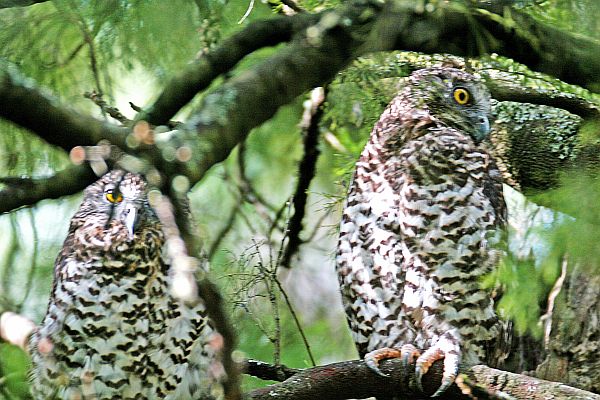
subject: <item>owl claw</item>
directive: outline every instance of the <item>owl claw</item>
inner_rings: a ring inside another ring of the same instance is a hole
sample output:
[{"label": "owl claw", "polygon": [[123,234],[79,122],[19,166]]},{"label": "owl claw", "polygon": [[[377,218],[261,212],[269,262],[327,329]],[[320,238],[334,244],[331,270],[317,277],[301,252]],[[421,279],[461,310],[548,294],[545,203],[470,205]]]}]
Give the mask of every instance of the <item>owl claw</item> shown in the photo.
[{"label": "owl claw", "polygon": [[402,363],[402,377],[404,381],[408,375],[408,367],[420,356],[420,352],[416,347],[411,344],[405,344],[400,349],[390,348],[385,348],[377,349],[366,354],[364,360],[367,366],[374,372],[380,376],[385,377],[389,377],[388,375],[383,373],[379,368],[379,363],[381,360],[395,358],[400,358]]},{"label": "owl claw", "polygon": [[432,347],[423,353],[416,361],[415,373],[416,387],[422,392],[424,392],[422,385],[422,378],[428,371],[435,361],[443,359],[444,361],[444,367],[441,385],[431,397],[437,397],[444,393],[454,382],[457,375],[460,361],[460,351],[446,352],[440,348]]},{"label": "owl claw", "polygon": [[365,363],[370,370],[374,372],[378,375],[384,377],[389,377],[388,375],[383,373],[379,368],[379,363],[381,360],[395,358],[400,358],[402,354],[399,350],[392,348],[385,348],[377,349],[370,352],[365,355],[364,358]]},{"label": "owl claw", "polygon": [[452,384],[453,383],[456,376],[453,377],[455,378],[443,378],[440,386],[437,390],[431,397],[438,397],[444,393]]},{"label": "owl claw", "polygon": [[400,351],[402,355],[401,358],[403,368],[402,371],[402,375],[403,381],[406,381],[408,377],[408,370],[410,365],[414,363],[417,358],[421,355],[420,351],[412,344],[406,344],[401,347]]}]

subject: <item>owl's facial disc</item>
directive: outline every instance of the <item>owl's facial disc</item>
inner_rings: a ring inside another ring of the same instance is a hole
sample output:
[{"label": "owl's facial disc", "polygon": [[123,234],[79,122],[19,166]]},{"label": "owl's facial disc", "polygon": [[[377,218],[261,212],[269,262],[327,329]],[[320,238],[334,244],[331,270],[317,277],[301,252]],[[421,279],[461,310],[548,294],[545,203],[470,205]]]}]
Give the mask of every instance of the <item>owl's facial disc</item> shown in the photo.
[{"label": "owl's facial disc", "polygon": [[105,185],[105,198],[112,208],[111,216],[111,220],[121,223],[125,229],[127,234],[127,241],[130,242],[134,240],[134,236],[142,223],[144,218],[143,205],[143,201],[145,194],[142,187],[138,185],[130,185],[120,181],[117,185],[109,184]]},{"label": "owl's facial disc", "polygon": [[419,107],[428,109],[432,116],[446,125],[468,134],[477,144],[488,137],[490,130],[490,123],[489,116],[491,112],[489,91],[478,78],[461,70],[453,69],[426,69],[413,73],[413,82],[418,89],[413,97],[421,96]]}]

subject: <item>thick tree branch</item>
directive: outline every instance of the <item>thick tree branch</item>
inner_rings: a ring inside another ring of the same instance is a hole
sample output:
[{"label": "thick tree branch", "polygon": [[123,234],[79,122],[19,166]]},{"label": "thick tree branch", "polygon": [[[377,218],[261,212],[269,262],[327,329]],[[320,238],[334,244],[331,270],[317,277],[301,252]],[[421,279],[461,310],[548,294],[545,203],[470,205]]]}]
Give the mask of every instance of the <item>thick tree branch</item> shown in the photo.
[{"label": "thick tree branch", "polygon": [[32,131],[49,143],[60,147],[68,151],[78,145],[95,145],[100,141],[104,139],[115,145],[126,148],[126,140],[128,129],[105,123],[89,116],[82,115],[59,104],[56,99],[44,94],[33,85],[31,81],[21,75],[14,66],[0,60],[0,117],[4,118]]},{"label": "thick tree branch", "polygon": [[573,35],[538,21],[518,10],[511,10],[509,15],[502,16],[482,9],[465,9],[464,5],[452,3],[445,7],[441,6],[430,11],[416,7],[413,1],[395,0],[387,3],[387,9],[378,27],[378,49],[390,48],[428,53],[448,53],[461,56],[471,56],[475,57],[485,54],[496,53],[522,63],[532,69],[555,77],[565,82],[581,86],[592,90],[597,90],[600,78],[597,72],[600,68],[600,43],[592,39]]},{"label": "thick tree branch", "polygon": [[7,187],[0,191],[0,213],[8,212],[20,207],[34,204],[45,199],[55,199],[67,195],[78,193],[98,178],[87,164],[70,166],[50,177],[46,178],[0,178],[0,183],[5,184]]},{"label": "thick tree branch", "polygon": [[167,165],[158,157],[152,159],[161,170],[186,175],[193,185],[200,180],[211,166],[225,159],[233,148],[246,137],[250,130],[273,116],[278,109],[312,87],[321,86],[352,60],[358,47],[366,41],[365,31],[370,31],[380,7],[378,2],[354,1],[340,11],[332,11],[321,17],[321,23],[314,26],[315,31],[297,38],[288,46],[255,67],[225,83],[207,95],[200,107],[183,129],[175,137],[172,144],[190,149],[190,158],[185,161]]},{"label": "thick tree branch", "polygon": [[[348,361],[305,369],[282,382],[252,391],[249,395],[249,399],[260,400],[292,399],[297,400],[324,398],[331,400],[399,395],[413,399],[428,398],[414,389],[414,373],[412,369],[406,378],[402,378],[402,365],[399,359],[382,362],[380,369],[390,377],[380,377],[367,368],[363,361]],[[554,382],[546,381],[528,376],[501,371],[482,365],[478,365],[463,371],[471,383],[477,386],[478,398],[504,398],[541,400],[550,398],[555,399],[577,399],[600,400],[600,395],[595,394]],[[436,362],[430,371],[423,379],[423,386],[426,394],[431,395],[436,389],[440,382],[442,370],[442,362]],[[457,386],[452,386],[440,399],[472,399],[468,395],[461,393]]]},{"label": "thick tree branch", "polygon": [[318,15],[313,15],[305,14],[291,17],[278,16],[271,19],[252,23],[242,30],[234,34],[220,43],[218,47],[202,55],[182,72],[171,80],[164,89],[155,103],[137,116],[136,120],[145,120],[154,125],[164,125],[171,118],[199,92],[207,88],[214,79],[233,68],[245,56],[260,48],[272,46],[291,40],[292,36],[308,26],[318,20]]},{"label": "thick tree branch", "polygon": [[508,101],[548,106],[562,109],[585,119],[589,119],[593,118],[600,119],[600,109],[597,105],[576,96],[558,92],[547,93],[526,88],[519,88],[509,87],[497,84],[492,81],[487,81],[493,98],[499,101]]}]

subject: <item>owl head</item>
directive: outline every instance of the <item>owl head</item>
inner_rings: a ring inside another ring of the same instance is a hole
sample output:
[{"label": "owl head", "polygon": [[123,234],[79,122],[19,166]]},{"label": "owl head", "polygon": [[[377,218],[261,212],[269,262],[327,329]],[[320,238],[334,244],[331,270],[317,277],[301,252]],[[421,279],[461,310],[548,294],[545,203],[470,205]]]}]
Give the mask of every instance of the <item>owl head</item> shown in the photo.
[{"label": "owl head", "polygon": [[118,170],[113,170],[85,189],[83,201],[71,224],[71,232],[75,235],[75,239],[81,242],[89,248],[98,248],[108,251],[123,251],[139,244],[148,247],[151,243],[158,242],[162,243],[162,235],[159,222],[147,199],[147,185],[143,178],[139,175]]},{"label": "owl head", "polygon": [[488,136],[490,130],[491,98],[489,91],[482,81],[473,75],[460,69],[443,67],[418,70],[409,77],[410,95],[417,104],[419,109],[427,109],[431,116],[444,125],[463,131],[469,134],[475,142],[480,142]]}]

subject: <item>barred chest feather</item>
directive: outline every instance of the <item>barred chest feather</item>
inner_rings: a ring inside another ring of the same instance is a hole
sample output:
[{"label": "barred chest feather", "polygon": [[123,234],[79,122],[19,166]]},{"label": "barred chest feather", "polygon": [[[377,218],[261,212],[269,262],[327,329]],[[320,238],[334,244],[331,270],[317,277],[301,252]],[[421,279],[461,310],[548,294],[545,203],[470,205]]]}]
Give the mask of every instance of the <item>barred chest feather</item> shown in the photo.
[{"label": "barred chest feather", "polygon": [[504,225],[505,211],[499,172],[489,154],[466,135],[453,129],[428,125],[420,127],[425,133],[398,146],[388,143],[384,135],[373,135],[364,150],[358,163],[342,218],[337,259],[337,268],[345,307],[354,340],[361,355],[381,347],[398,347],[408,342],[424,350],[441,341],[448,341],[450,346],[461,346],[464,360],[470,362],[491,361],[489,349],[499,333],[498,322],[489,293],[480,288],[479,278],[493,269],[497,261],[498,253],[490,247],[498,239],[499,229]]},{"label": "barred chest feather", "polygon": [[212,328],[208,323],[202,306],[190,309],[178,303],[169,295],[168,268],[161,259],[160,252],[162,241],[160,230],[149,228],[141,231],[133,242],[114,240],[118,230],[102,236],[91,232],[95,227],[90,225],[89,229],[78,229],[70,234],[56,263],[54,288],[46,316],[39,329],[31,338],[31,347],[34,367],[32,375],[32,389],[35,399],[186,399],[208,392],[213,382],[210,378],[211,363],[215,358],[215,350],[210,344]]}]

